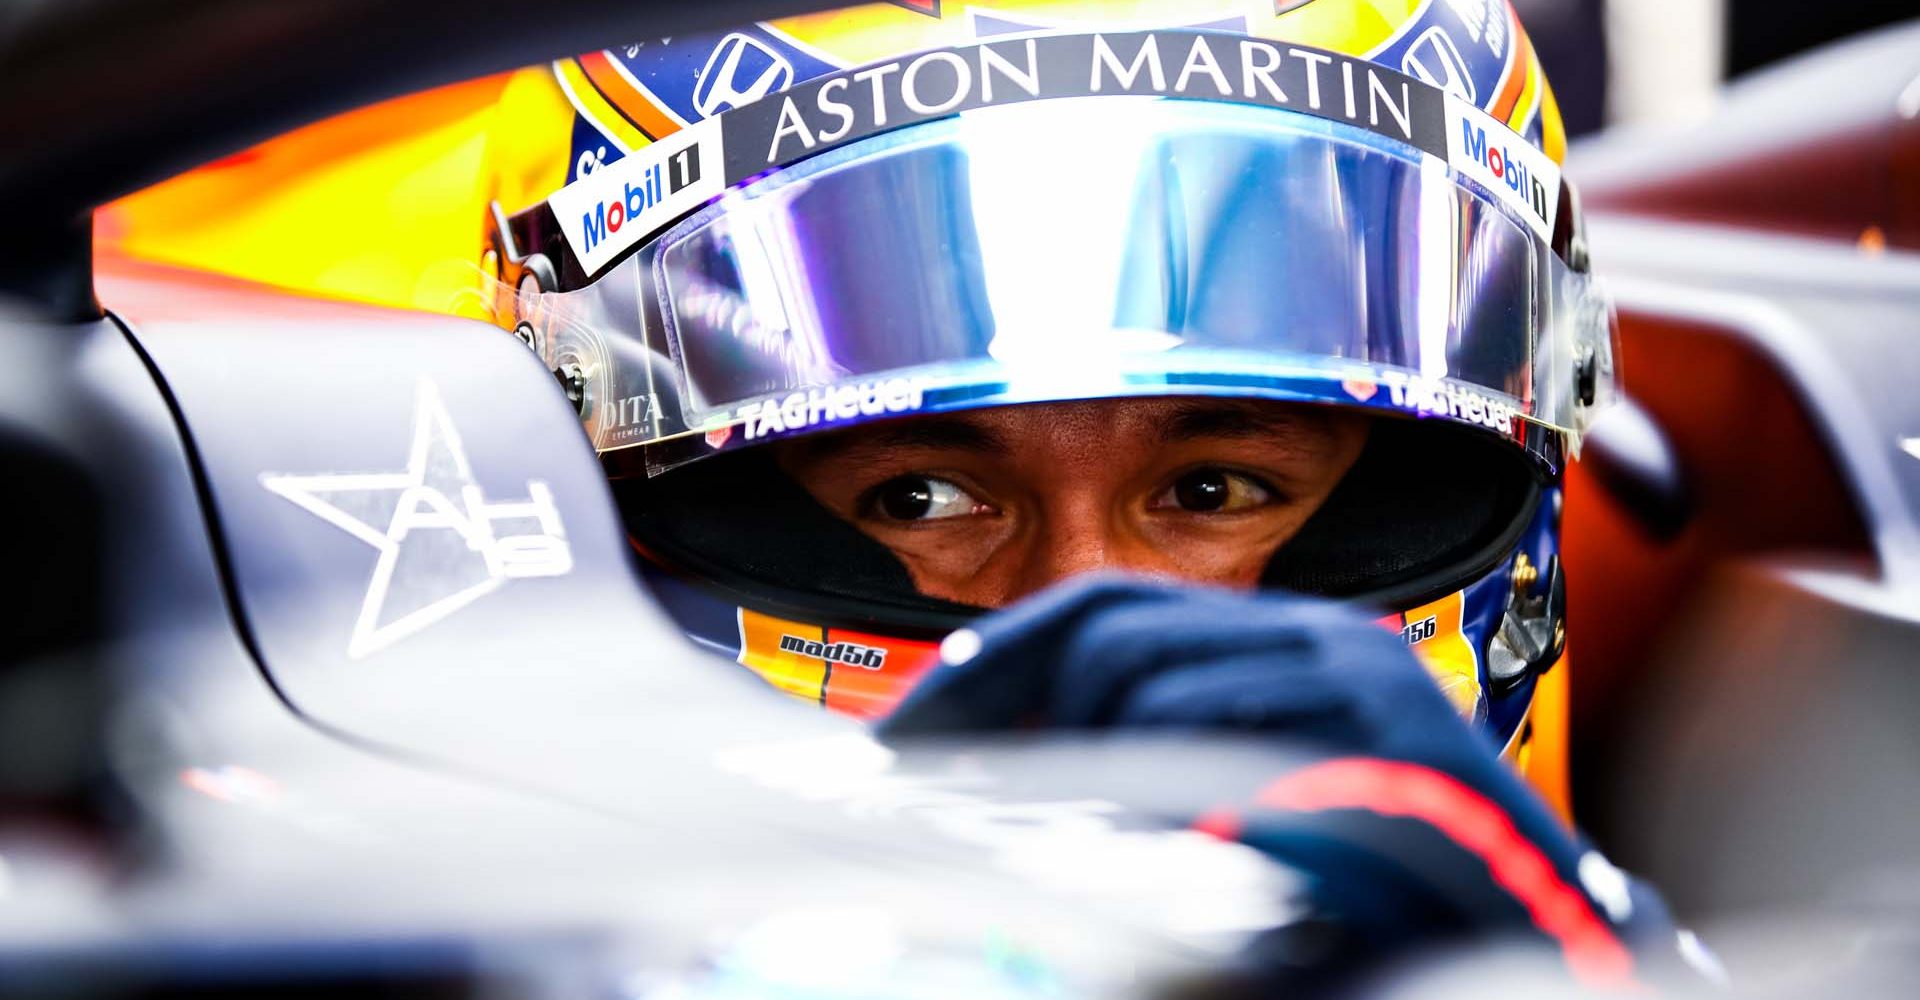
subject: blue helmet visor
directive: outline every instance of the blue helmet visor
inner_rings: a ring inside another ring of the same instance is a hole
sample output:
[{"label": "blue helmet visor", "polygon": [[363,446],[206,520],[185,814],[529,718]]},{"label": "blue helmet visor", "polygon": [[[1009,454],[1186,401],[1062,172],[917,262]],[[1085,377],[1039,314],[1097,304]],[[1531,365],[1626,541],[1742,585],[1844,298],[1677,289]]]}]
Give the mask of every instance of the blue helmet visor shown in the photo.
[{"label": "blue helmet visor", "polygon": [[744,444],[902,415],[1028,402],[1150,395],[1222,395],[1320,401],[1437,417],[1479,426],[1522,444],[1576,433],[1587,409],[1609,394],[1610,333],[1601,301],[1509,207],[1435,156],[1347,124],[1271,108],[1148,97],[1097,97],[981,109],[868,137],[732,188],[628,256],[585,290],[539,296],[555,352],[573,351],[590,376],[588,428],[600,450],[660,443],[653,471]]}]

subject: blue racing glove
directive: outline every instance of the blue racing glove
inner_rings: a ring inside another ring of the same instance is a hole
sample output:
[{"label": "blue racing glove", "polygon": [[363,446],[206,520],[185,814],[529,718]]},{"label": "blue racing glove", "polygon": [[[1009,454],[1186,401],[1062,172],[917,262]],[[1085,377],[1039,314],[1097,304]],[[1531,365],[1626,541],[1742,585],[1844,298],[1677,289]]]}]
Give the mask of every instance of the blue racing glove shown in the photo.
[{"label": "blue racing glove", "polygon": [[[878,728],[885,739],[1025,729],[1183,731],[1272,735],[1323,753],[1269,784],[1254,800],[1197,820],[1196,826],[1253,845],[1309,874],[1339,920],[1360,934],[1360,954],[1375,958],[1450,936],[1533,935],[1558,950],[1575,979],[1589,986],[1632,987],[1638,952],[1665,966],[1680,941],[1657,894],[1619,872],[1566,826],[1449,703],[1401,640],[1346,604],[1289,595],[1240,593],[1098,577],[1074,582],[987,618],[943,642],[942,662]],[[1441,878],[1407,878],[1412,867],[1429,874],[1446,867]]]}]

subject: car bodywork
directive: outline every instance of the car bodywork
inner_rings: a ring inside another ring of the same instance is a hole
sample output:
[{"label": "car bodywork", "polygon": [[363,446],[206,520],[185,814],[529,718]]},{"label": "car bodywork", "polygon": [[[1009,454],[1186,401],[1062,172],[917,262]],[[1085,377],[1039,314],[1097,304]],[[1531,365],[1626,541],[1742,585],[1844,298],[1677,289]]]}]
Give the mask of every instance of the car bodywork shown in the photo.
[{"label": "car bodywork", "polygon": [[[127,8],[96,38],[57,13],[26,21],[6,73],[20,93],[76,95],[113,46],[136,38],[148,87],[119,101],[18,101],[4,127],[35,142],[0,156],[0,198],[15,230],[0,257],[7,292],[0,414],[12,556],[0,734],[0,797],[19,823],[0,846],[11,905],[0,909],[1,984],[17,989],[437,985],[771,982],[818,972],[780,959],[798,949],[866,985],[950,980],[955,992],[1121,991],[1207,967],[1256,930],[1296,916],[1303,897],[1294,872],[1183,827],[1218,801],[1242,801],[1297,757],[1285,748],[1077,742],[933,747],[901,757],[849,724],[801,712],[712,663],[651,606],[633,573],[603,476],[549,375],[509,338],[472,321],[293,296],[225,278],[116,258],[95,260],[86,213],[141,184],[340,107],[595,44],[631,5],[579,3],[503,42],[510,4],[339,5],[324,13],[206,2]],[[1920,303],[1905,200],[1809,232],[1744,210],[1680,220],[1711,200],[1675,180],[1776,162],[1801,147],[1743,147],[1737,95],[1716,161],[1675,161],[1653,176],[1594,160],[1595,254],[1616,281],[1632,410],[1597,432],[1567,500],[1569,551],[1581,816],[1699,915],[1802,902],[1821,889],[1916,860],[1899,829],[1852,818],[1911,815],[1919,802],[1899,735],[1913,715],[1912,641],[1920,632],[1919,353],[1905,343]],[[650,13],[656,30],[745,19],[803,4],[719,4]],[[1859,99],[1907,150],[1914,132],[1892,73]],[[1626,137],[1591,154],[1640,164],[1663,139]],[[1910,59],[1920,40],[1911,30],[1878,41]],[[1743,753],[1756,729],[1785,750]],[[423,43],[396,69],[394,38]]]}]

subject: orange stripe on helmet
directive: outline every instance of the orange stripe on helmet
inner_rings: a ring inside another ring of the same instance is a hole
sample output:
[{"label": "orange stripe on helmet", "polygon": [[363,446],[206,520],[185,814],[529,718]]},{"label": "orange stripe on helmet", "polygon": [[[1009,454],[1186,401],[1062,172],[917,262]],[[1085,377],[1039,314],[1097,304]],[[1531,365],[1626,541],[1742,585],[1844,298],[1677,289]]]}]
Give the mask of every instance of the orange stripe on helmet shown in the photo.
[{"label": "orange stripe on helmet", "polygon": [[1532,48],[1510,5],[1508,9],[1510,48],[1508,66],[1496,91],[1497,97],[1489,112],[1495,118],[1504,122],[1512,118],[1533,73]]},{"label": "orange stripe on helmet", "polygon": [[570,103],[579,114],[615,143],[624,154],[648,145],[652,140],[610,105],[588,78],[576,59],[563,59],[553,62],[555,77]]},{"label": "orange stripe on helmet", "polygon": [[790,649],[791,640],[783,646],[782,639],[820,642],[826,640],[826,630],[820,626],[790,621],[741,608],[738,614],[741,647],[738,662],[750,668],[778,690],[807,702],[824,705],[831,669],[823,659]]},{"label": "orange stripe on helmet", "polygon": [[878,656],[865,657],[863,663],[835,666],[828,680],[823,703],[830,709],[861,719],[877,718],[892,710],[939,659],[938,644],[834,628],[827,630],[827,642],[834,644],[851,644],[873,650]]},{"label": "orange stripe on helmet", "polygon": [[1521,43],[1526,53],[1528,67],[1523,88],[1512,114],[1505,122],[1516,132],[1523,135],[1539,110],[1545,85],[1545,80],[1530,41],[1524,38]]},{"label": "orange stripe on helmet", "polygon": [[641,88],[639,84],[620,69],[603,50],[579,56],[578,62],[588,79],[613,108],[651,140],[657,140],[684,127],[682,123]]}]

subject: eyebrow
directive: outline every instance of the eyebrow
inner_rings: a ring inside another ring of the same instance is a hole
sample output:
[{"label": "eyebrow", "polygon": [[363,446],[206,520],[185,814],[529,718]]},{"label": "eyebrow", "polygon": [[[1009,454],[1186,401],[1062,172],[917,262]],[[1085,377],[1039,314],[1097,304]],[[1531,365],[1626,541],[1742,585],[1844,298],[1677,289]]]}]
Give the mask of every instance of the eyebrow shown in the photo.
[{"label": "eyebrow", "polygon": [[1158,429],[1161,442],[1187,441],[1202,438],[1263,439],[1293,439],[1320,429],[1323,423],[1315,415],[1279,409],[1256,402],[1220,401],[1216,402],[1197,402],[1183,405]]},{"label": "eyebrow", "polygon": [[[999,433],[963,416],[925,415],[850,432],[796,440],[806,460],[841,458],[850,453],[859,454],[914,448],[960,450],[1002,456],[1013,454],[1014,449]],[[1187,402],[1176,409],[1156,431],[1161,444],[1207,438],[1294,442],[1324,426],[1318,415],[1278,409],[1258,401],[1216,400]]]},{"label": "eyebrow", "polygon": [[927,415],[873,427],[857,434],[834,434],[800,442],[808,459],[817,459],[839,456],[851,451],[887,450],[908,448],[955,449],[1001,455],[1011,454],[1012,449],[1002,437],[990,429],[961,417]]}]

